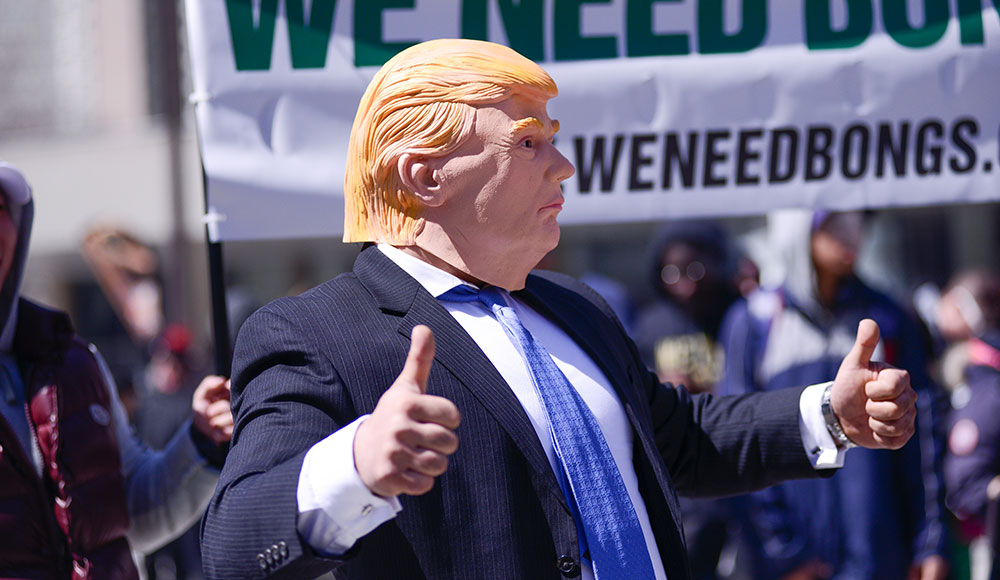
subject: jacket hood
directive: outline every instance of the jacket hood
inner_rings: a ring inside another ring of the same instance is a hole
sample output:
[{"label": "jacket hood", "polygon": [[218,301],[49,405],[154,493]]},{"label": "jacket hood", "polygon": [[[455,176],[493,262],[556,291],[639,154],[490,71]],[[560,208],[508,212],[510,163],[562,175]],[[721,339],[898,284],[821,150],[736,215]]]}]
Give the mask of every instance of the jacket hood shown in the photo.
[{"label": "jacket hood", "polygon": [[7,353],[11,351],[17,320],[17,307],[29,244],[33,217],[33,202],[31,189],[23,175],[17,168],[0,160],[0,191],[3,195],[8,206],[10,214],[18,233],[17,243],[11,268],[0,289],[0,353]]},{"label": "jacket hood", "polygon": [[[673,222],[663,227],[654,238],[648,249],[646,260],[648,282],[659,307],[660,315],[673,319],[680,315],[689,319],[698,328],[714,339],[718,336],[724,316],[730,305],[740,296],[734,280],[740,255],[727,233],[717,222],[695,220]],[[663,277],[664,256],[669,248],[681,244],[689,246],[704,269],[693,295],[686,299],[675,297],[665,285]],[[646,312],[649,316],[656,309]],[[666,332],[665,328],[659,332]]]},{"label": "jacket hood", "polygon": [[817,278],[811,255],[811,235],[814,228],[814,211],[806,209],[787,209],[769,213],[767,219],[769,245],[774,253],[773,270],[768,277],[769,283],[782,286],[790,298],[809,315],[816,315],[823,310],[818,299]]}]

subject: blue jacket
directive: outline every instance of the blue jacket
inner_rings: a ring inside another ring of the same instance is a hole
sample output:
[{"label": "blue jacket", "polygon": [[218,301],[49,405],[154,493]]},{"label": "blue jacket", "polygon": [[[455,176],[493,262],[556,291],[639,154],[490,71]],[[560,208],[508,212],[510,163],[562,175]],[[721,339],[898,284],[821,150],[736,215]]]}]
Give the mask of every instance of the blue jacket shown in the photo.
[{"label": "blue jacket", "polygon": [[991,361],[976,361],[967,368],[965,374],[967,389],[965,398],[956,405],[949,418],[949,444],[944,465],[948,494],[948,505],[964,521],[968,523],[974,535],[982,534],[987,508],[987,486],[992,478],[1000,474],[1000,422],[996,421],[1000,413],[1000,335],[999,330],[982,337],[979,348],[992,350],[993,356]]},{"label": "blue jacket", "polygon": [[721,387],[724,394],[767,391],[827,381],[834,376],[855,339],[859,320],[872,317],[881,328],[881,342],[874,357],[908,370],[918,397],[917,434],[899,451],[855,449],[848,452],[844,467],[830,479],[787,482],[747,497],[742,510],[756,578],[774,579],[815,558],[825,561],[834,569],[834,579],[904,580],[908,567],[930,555],[946,553],[944,494],[941,471],[943,444],[940,406],[942,399],[926,374],[924,349],[916,323],[891,299],[852,277],[843,285],[832,309],[821,308],[812,296],[797,292],[793,284],[775,290],[761,291],[731,308],[721,334],[727,357],[725,375]]}]

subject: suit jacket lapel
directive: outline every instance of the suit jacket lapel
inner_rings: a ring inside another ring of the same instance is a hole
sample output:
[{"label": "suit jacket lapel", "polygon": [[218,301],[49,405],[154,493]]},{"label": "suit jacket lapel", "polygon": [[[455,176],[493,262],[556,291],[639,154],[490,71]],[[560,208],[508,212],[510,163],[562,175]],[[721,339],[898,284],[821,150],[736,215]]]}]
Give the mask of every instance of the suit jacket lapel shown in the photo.
[{"label": "suit jacket lapel", "polygon": [[[543,287],[533,283],[530,276],[528,284],[524,290],[513,293],[516,297],[522,300],[542,315],[559,325],[576,344],[580,346],[598,365],[617,394],[636,430],[641,431],[636,411],[643,408],[642,403],[634,389],[625,387],[622,382],[623,377],[630,385],[633,381],[631,366],[624,365],[604,343],[601,334],[589,325],[586,318],[575,314],[571,308],[564,307],[558,297],[546,296]],[[578,295],[572,294],[575,299],[582,300]]]},{"label": "suit jacket lapel", "polygon": [[496,419],[519,448],[533,469],[540,474],[551,490],[568,511],[568,506],[535,431],[518,399],[493,365],[475,342],[447,310],[416,281],[374,247],[362,252],[355,264],[354,270],[360,282],[369,289],[383,312],[400,317],[398,332],[408,339],[414,326],[423,324],[431,328],[435,338],[435,360],[459,380]]}]

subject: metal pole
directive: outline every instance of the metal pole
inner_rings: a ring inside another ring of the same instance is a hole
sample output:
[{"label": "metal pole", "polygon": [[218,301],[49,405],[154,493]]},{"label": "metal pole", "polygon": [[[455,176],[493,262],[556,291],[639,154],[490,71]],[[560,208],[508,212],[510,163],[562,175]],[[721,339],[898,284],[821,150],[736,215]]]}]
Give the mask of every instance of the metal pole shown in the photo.
[{"label": "metal pole", "polygon": [[188,278],[189,264],[187,257],[183,219],[184,215],[181,148],[181,116],[182,112],[179,58],[178,19],[176,0],[169,0],[160,4],[159,25],[158,29],[159,39],[163,108],[168,140],[169,169],[171,192],[171,210],[172,228],[165,267],[164,288],[165,319],[169,322],[186,322],[186,286],[182,281]]},{"label": "metal pole", "polygon": [[[231,372],[231,359],[230,330],[227,307],[225,273],[222,243],[218,241],[215,232],[215,224],[206,219],[205,226],[205,237],[208,260],[215,374],[228,377]],[[178,4],[180,0],[169,0],[161,4],[164,10],[160,19],[164,24],[160,27],[165,39],[165,51],[173,55],[173,67],[164,74],[172,80],[167,85],[173,88],[166,106],[168,118],[171,126],[176,127],[179,138],[181,104],[180,97],[180,89],[178,27]],[[175,199],[174,207],[175,215],[175,240],[183,240],[183,231],[180,218],[182,208],[179,194]],[[201,166],[204,208],[204,214],[208,215],[212,211],[209,204],[208,177],[202,160]],[[173,247],[177,252],[183,249],[183,245],[178,244]],[[180,277],[177,282],[186,277]],[[184,291],[182,286],[178,291]]]},{"label": "metal pole", "polygon": [[[226,301],[222,242],[212,242],[206,227],[206,239],[208,255],[211,295],[215,366],[217,374],[228,377],[231,372],[231,363],[228,312]],[[206,189],[206,204],[207,202],[207,187]]]}]

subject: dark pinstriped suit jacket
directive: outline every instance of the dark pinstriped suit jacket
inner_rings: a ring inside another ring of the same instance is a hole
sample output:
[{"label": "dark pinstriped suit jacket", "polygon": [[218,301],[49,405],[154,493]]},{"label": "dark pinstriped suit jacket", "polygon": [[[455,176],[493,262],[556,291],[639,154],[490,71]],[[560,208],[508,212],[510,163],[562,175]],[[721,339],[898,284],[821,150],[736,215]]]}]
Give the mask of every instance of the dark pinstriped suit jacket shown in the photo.
[{"label": "dark pinstriped suit jacket", "polygon": [[[234,361],[232,401],[236,424],[231,450],[202,529],[204,565],[209,579],[314,578],[339,565],[336,577],[374,579],[560,579],[559,561],[573,573],[570,561],[579,562],[576,527],[539,441],[518,400],[476,344],[438,301],[374,247],[361,252],[352,271],[296,297],[277,300],[254,314],[241,328]],[[724,495],[758,488],[786,478],[816,475],[803,451],[797,423],[799,389],[732,398],[692,397],[684,390],[661,385],[646,369],[610,308],[589,288],[558,274],[538,273],[515,295],[555,322],[595,360],[615,388],[634,431],[634,465],[666,570],[670,580],[689,579],[675,490],[692,495]],[[372,408],[403,367],[412,327],[427,324],[435,334],[437,349],[427,391],[453,400],[462,414],[459,448],[430,493],[419,497],[401,496],[403,512],[364,538],[341,560],[324,559],[301,540],[296,531],[296,487],[303,456],[313,444]],[[256,557],[272,546],[273,562],[265,571]]]}]

